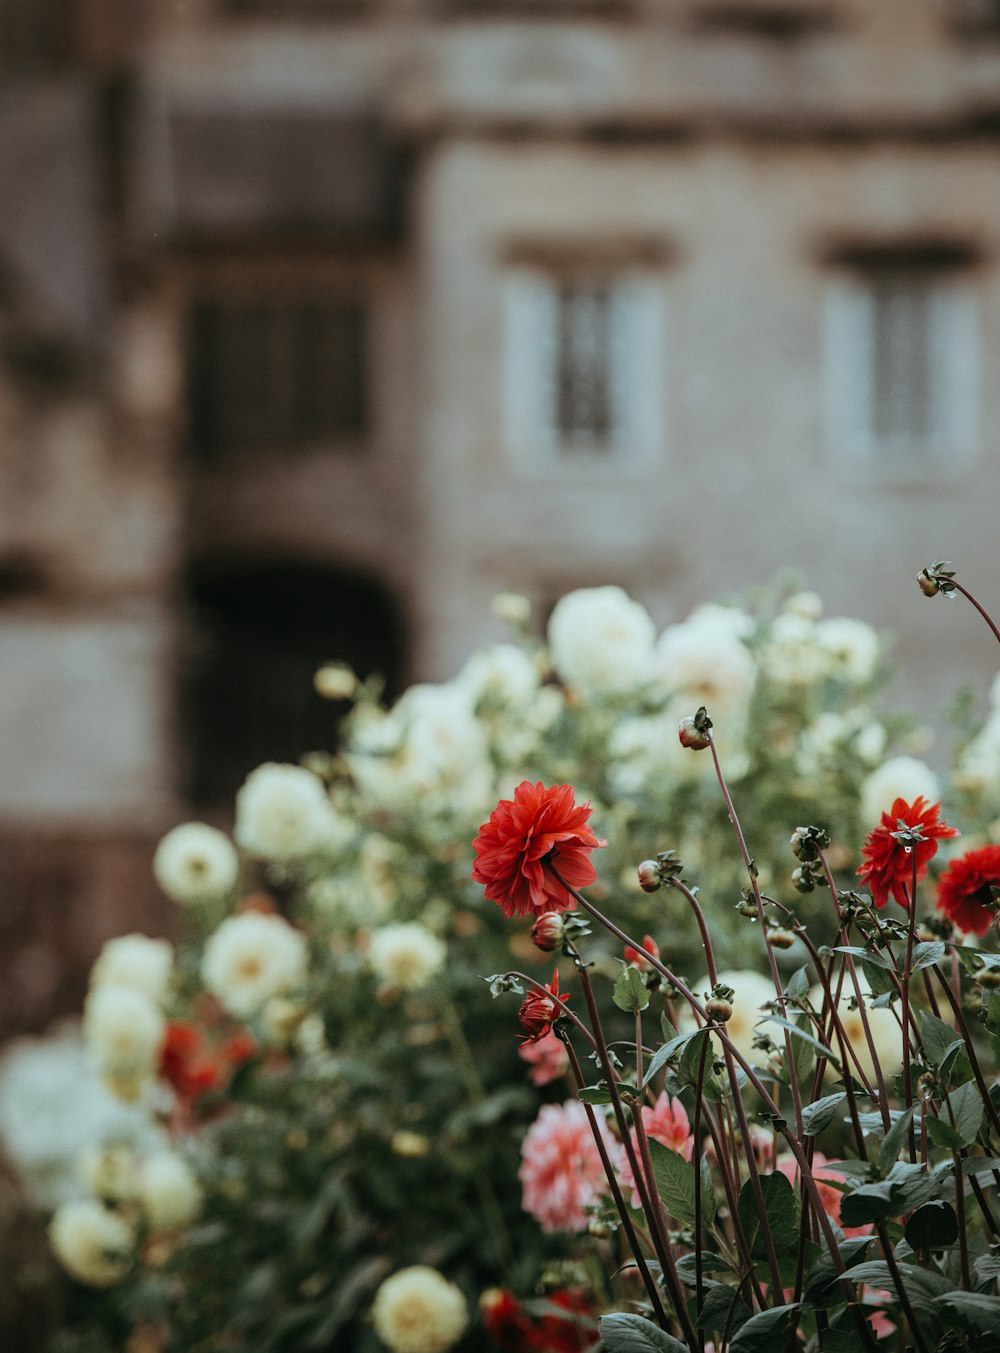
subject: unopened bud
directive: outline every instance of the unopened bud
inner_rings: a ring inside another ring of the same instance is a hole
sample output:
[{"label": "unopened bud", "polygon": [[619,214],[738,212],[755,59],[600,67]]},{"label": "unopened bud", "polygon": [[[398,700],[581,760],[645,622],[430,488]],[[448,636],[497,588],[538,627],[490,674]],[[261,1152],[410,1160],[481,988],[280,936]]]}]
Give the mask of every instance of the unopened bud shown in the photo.
[{"label": "unopened bud", "polygon": [[357,693],[359,683],[355,674],[345,663],[330,663],[323,666],[314,675],[314,688],[322,698],[331,700],[350,699]]},{"label": "unopened bud", "polygon": [[814,891],[816,884],[815,876],[809,866],[805,865],[794,870],[791,876],[791,880],[795,888],[801,893],[806,894]]},{"label": "unopened bud", "polygon": [[531,607],[529,599],[522,594],[508,591],[500,593],[493,597],[491,604],[491,610],[497,618],[515,627],[521,627],[526,625],[530,619]]},{"label": "unopened bud", "polygon": [[926,597],[934,597],[940,590],[939,584],[935,577],[925,568],[918,575],[917,579],[919,588]]},{"label": "unopened bud", "polygon": [[794,946],[796,939],[795,934],[789,929],[782,927],[777,927],[767,931],[767,939],[771,946],[775,948],[786,950]]},{"label": "unopened bud", "polygon": [[662,885],[658,861],[648,858],[640,863],[637,870],[639,884],[643,891],[650,893],[657,891]]},{"label": "unopened bud", "polygon": [[727,1023],[731,1017],[733,1012],[732,1004],[726,999],[713,996],[705,1003],[705,1012],[709,1021],[715,1023]]},{"label": "unopened bud", "polygon": [[710,743],[708,732],[712,725],[703,706],[694,716],[689,716],[681,720],[678,727],[679,740],[682,746],[691,750],[703,750],[709,747]]},{"label": "unopened bud", "polygon": [[562,916],[559,912],[549,911],[538,916],[531,929],[531,938],[536,948],[545,953],[553,952],[562,946],[564,937],[564,925]]}]

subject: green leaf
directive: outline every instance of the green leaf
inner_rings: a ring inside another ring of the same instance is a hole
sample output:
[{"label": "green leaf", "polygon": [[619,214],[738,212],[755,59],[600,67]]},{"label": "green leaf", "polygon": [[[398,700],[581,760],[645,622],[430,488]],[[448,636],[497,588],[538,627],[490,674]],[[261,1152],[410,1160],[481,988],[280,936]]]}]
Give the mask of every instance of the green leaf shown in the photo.
[{"label": "green leaf", "polygon": [[[841,1304],[844,1300],[837,1271],[832,1256],[824,1250],[820,1257],[807,1273],[803,1290],[803,1304],[814,1309],[826,1309]],[[839,1247],[840,1259],[845,1268],[862,1260],[874,1238],[869,1236],[847,1238]]]},{"label": "green leaf", "polygon": [[[952,1280],[934,1270],[921,1268],[911,1264],[896,1262],[907,1295],[917,1314],[932,1315],[936,1314],[936,1300],[951,1288]],[[874,1286],[898,1292],[890,1267],[884,1260],[870,1260],[849,1268],[844,1276],[853,1282],[865,1282]]]},{"label": "green leaf", "polygon": [[949,1248],[958,1239],[959,1229],[955,1210],[947,1201],[933,1200],[924,1204],[914,1212],[906,1223],[904,1232],[906,1240],[915,1252],[925,1254],[933,1250]]},{"label": "green leaf", "polygon": [[835,946],[834,952],[849,954],[863,961],[868,962],[882,969],[892,969],[894,965],[891,957],[879,951],[857,946]]},{"label": "green leaf", "polygon": [[623,1011],[635,1013],[644,1010],[649,1004],[649,993],[638,970],[630,965],[625,965],[620,972],[614,986],[613,999],[616,1006]]},{"label": "green leaf", "polygon": [[803,1041],[819,1053],[831,1061],[834,1065],[839,1066],[839,1060],[833,1051],[810,1034],[802,1026],[791,1020],[773,1014],[765,1016],[760,1022],[761,1024],[774,1023],[788,1030],[794,1036]]},{"label": "green leaf", "polygon": [[932,941],[928,942],[920,942],[914,946],[911,957],[911,974],[939,963],[944,958],[946,951],[946,945],[941,941]]},{"label": "green leaf", "polygon": [[888,1172],[891,1167],[896,1161],[907,1136],[915,1109],[911,1107],[897,1117],[882,1141],[879,1156],[879,1169],[883,1174]]},{"label": "green leaf", "polygon": [[710,1036],[708,1029],[700,1028],[672,1038],[658,1049],[651,1060],[642,1083],[643,1087],[649,1084],[658,1072],[669,1062],[676,1059],[682,1050],[693,1041]]},{"label": "green leaf", "polygon": [[602,1344],[607,1353],[689,1353],[686,1346],[651,1322],[640,1315],[619,1312],[600,1317],[599,1325]]},{"label": "green leaf", "polygon": [[[679,1256],[676,1261],[676,1270],[682,1282],[691,1287],[696,1286],[696,1260],[693,1252]],[[703,1275],[718,1272],[730,1271],[730,1264],[724,1257],[713,1251],[701,1250],[702,1271]]]},{"label": "green leaf", "polygon": [[580,1088],[577,1093],[578,1099],[585,1104],[598,1105],[608,1104],[612,1102],[612,1096],[607,1082],[603,1080],[594,1085]]},{"label": "green leaf", "polygon": [[990,992],[989,1001],[983,1018],[988,1031],[994,1034],[1000,1034],[1000,990],[995,989]]},{"label": "green leaf", "polygon": [[[695,1164],[651,1137],[648,1142],[657,1190],[668,1211],[683,1225],[693,1225],[695,1220]],[[702,1155],[699,1159],[702,1184],[702,1225],[710,1225],[715,1215],[716,1199],[710,1168]]]},{"label": "green leaf", "polygon": [[799,1307],[800,1303],[793,1303],[783,1306],[770,1308],[759,1312],[750,1318],[740,1329],[729,1345],[730,1353],[771,1353],[789,1326],[792,1315]]},{"label": "green leaf", "polygon": [[953,1291],[940,1296],[936,1304],[938,1311],[945,1323],[955,1327],[993,1336],[1000,1336],[1000,1297],[984,1293]]},{"label": "green leaf", "polygon": [[803,1136],[815,1136],[824,1130],[836,1118],[839,1107],[846,1101],[846,1095],[842,1092],[827,1096],[804,1107],[802,1112]]},{"label": "green leaf", "polygon": [[961,1137],[963,1146],[971,1144],[976,1138],[982,1124],[985,1107],[976,1083],[973,1079],[958,1087],[949,1094],[948,1101],[955,1119],[954,1127]]},{"label": "green leaf", "polygon": [[722,1330],[728,1327],[732,1333],[750,1318],[752,1312],[739,1295],[738,1290],[721,1283],[714,1283],[707,1294],[696,1323],[698,1328],[705,1330]]},{"label": "green leaf", "polygon": [[[794,1248],[798,1234],[797,1196],[789,1180],[779,1170],[759,1177],[765,1213],[773,1238],[775,1251],[779,1254]],[[757,1201],[749,1179],[741,1190],[738,1200],[738,1215],[749,1245],[751,1256],[756,1259],[766,1258],[768,1253]]]},{"label": "green leaf", "polygon": [[963,1045],[964,1041],[954,1028],[927,1011],[923,1011],[921,1019],[921,1038],[926,1056],[932,1066],[939,1068],[951,1051],[957,1046]]},{"label": "green leaf", "polygon": [[936,1145],[952,1150],[960,1150],[964,1144],[960,1134],[946,1119],[927,1116],[926,1125],[929,1138]]},{"label": "green leaf", "polygon": [[[915,1209],[931,1198],[938,1192],[942,1179],[939,1166],[933,1171],[928,1171],[921,1164],[897,1161],[889,1172],[887,1179],[893,1187],[893,1217]],[[948,1161],[944,1168],[950,1172],[952,1163]]]},{"label": "green leaf", "polygon": [[[874,997],[883,997],[893,994],[896,989],[892,973],[876,963],[866,959],[862,961],[862,971]],[[867,1002],[871,1006],[875,1006],[877,1002]]]},{"label": "green leaf", "polygon": [[784,995],[792,1000],[805,998],[809,994],[810,985],[807,973],[807,969],[804,965],[798,969],[788,981],[785,988]]},{"label": "green leaf", "polygon": [[881,1221],[897,1212],[893,1205],[894,1187],[887,1179],[858,1186],[842,1196],[840,1214],[842,1227],[853,1227]]}]

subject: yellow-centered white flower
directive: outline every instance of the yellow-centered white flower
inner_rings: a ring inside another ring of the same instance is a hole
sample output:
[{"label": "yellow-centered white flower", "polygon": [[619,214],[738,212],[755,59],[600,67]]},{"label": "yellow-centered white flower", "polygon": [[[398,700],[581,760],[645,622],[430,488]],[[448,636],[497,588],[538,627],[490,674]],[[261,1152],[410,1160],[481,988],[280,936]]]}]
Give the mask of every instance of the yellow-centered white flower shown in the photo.
[{"label": "yellow-centered white flower", "polygon": [[307,950],[305,937],[281,917],[257,912],[247,912],[225,920],[209,938],[202,956],[201,973],[205,986],[228,1012],[238,1018],[245,1019],[255,1014],[270,997],[287,992],[301,983],[306,976]]}]

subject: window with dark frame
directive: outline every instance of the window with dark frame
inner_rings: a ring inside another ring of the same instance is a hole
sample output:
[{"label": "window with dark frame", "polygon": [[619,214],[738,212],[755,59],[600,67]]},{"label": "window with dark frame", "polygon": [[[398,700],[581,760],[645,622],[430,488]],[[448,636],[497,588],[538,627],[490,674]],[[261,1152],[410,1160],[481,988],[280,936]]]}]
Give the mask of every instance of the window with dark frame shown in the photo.
[{"label": "window with dark frame", "polygon": [[192,307],[188,345],[189,439],[195,458],[209,464],[240,454],[300,449],[327,444],[359,446],[368,422],[365,362],[366,312],[360,298],[333,297],[324,299],[249,297],[204,297]]},{"label": "window with dark frame", "polygon": [[608,286],[564,286],[556,292],[555,413],[555,425],[560,437],[568,447],[583,440],[588,446],[607,446],[614,430],[612,403],[612,297]]},{"label": "window with dark frame", "polygon": [[832,292],[828,334],[831,377],[831,415],[835,441],[889,472],[921,473],[945,460],[957,465],[974,453],[977,397],[978,345],[975,299],[967,275],[976,255],[970,247],[945,245],[839,251],[836,261],[846,270]]}]

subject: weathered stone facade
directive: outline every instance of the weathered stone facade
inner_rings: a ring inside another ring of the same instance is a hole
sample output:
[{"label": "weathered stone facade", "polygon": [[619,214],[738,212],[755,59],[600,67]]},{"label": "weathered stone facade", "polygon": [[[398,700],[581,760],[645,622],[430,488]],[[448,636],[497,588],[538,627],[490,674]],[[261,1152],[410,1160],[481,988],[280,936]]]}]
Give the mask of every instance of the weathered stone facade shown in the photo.
[{"label": "weathered stone facade", "polygon": [[[927,607],[913,581],[923,563],[949,557],[986,592],[993,580],[1000,467],[991,432],[1000,414],[1000,7],[988,0],[270,0],[53,4],[54,29],[30,28],[47,0],[0,0],[0,31],[21,35],[0,61],[0,675],[6,953],[32,990],[0,1011],[0,1025],[33,1025],[77,996],[84,962],[110,929],[163,922],[143,860],[158,831],[191,810],[212,813],[242,751],[237,727],[213,778],[212,713],[238,692],[243,722],[275,720],[290,741],[324,733],[318,711],[279,693],[319,655],[392,666],[395,679],[445,676],[492,629],[489,596],[513,585],[545,607],[570,586],[615,580],[646,601],[659,620],[798,567],[834,613],[857,614],[897,633],[902,698],[929,712],[997,668],[990,639],[963,607]],[[74,930],[74,961],[58,956],[50,920],[26,916],[25,895],[44,909],[94,907],[93,929]],[[261,595],[260,615],[235,603],[241,582]]]}]

